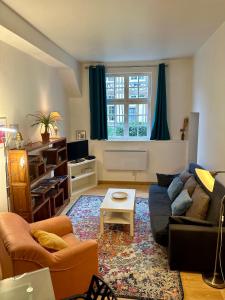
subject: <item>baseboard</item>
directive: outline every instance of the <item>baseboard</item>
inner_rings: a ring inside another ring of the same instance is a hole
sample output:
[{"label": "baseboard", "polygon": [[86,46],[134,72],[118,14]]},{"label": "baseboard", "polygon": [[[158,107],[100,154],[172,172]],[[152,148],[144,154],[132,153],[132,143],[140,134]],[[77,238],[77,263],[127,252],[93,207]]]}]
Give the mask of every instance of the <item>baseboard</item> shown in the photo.
[{"label": "baseboard", "polygon": [[155,182],[145,182],[129,181],[104,181],[100,180],[99,179],[98,184],[116,184],[120,185],[118,184],[131,185],[149,185],[157,183]]}]

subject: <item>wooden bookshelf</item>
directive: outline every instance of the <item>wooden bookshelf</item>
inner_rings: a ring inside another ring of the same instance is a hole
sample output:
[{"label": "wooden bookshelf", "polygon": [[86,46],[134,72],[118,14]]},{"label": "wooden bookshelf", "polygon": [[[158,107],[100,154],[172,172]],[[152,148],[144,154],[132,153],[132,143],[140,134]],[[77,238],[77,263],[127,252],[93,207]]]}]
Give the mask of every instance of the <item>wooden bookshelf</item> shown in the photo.
[{"label": "wooden bookshelf", "polygon": [[45,144],[38,142],[25,147],[25,149],[13,149],[8,151],[8,168],[10,188],[11,211],[20,215],[29,222],[39,221],[53,216],[59,214],[69,202],[69,197],[70,199],[68,184],[69,180],[68,175],[66,138],[61,138],[59,139],[52,139],[49,143]]}]

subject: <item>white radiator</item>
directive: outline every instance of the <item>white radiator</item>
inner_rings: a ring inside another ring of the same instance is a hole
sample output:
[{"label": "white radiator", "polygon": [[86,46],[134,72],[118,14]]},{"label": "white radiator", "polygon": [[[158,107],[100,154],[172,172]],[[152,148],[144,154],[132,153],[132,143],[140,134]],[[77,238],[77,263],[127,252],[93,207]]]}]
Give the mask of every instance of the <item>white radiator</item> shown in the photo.
[{"label": "white radiator", "polygon": [[147,166],[147,151],[145,150],[105,150],[104,153],[104,157],[103,159],[104,163],[104,167],[108,170],[129,170],[131,171],[146,170]]}]

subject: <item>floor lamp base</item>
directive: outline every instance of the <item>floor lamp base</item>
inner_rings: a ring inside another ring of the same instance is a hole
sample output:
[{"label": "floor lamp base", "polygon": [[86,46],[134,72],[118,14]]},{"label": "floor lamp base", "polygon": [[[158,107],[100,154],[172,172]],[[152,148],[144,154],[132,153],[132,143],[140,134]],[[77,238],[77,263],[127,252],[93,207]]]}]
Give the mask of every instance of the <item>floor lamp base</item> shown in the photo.
[{"label": "floor lamp base", "polygon": [[221,274],[216,274],[210,273],[212,274],[203,274],[202,277],[205,283],[212,287],[219,289],[224,289],[225,287],[225,282],[222,277]]}]

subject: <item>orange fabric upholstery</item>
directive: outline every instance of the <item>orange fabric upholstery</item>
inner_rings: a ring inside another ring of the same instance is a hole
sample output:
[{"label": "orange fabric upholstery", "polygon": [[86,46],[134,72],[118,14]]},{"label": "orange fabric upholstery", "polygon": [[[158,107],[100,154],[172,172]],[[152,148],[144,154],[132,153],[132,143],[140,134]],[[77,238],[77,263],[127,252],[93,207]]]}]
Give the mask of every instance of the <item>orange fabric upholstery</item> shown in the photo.
[{"label": "orange fabric upholstery", "polygon": [[[16,214],[12,213],[0,213],[0,260],[2,277],[6,278],[27,272],[33,271],[45,267],[49,267],[53,284],[54,291],[57,299],[62,299],[69,296],[86,292],[90,283],[92,275],[98,273],[97,242],[93,240],[83,241],[78,240],[73,233],[72,225],[68,217],[64,216],[55,217],[50,219],[30,224],[27,223],[23,218]],[[43,230],[54,233],[62,237],[69,245],[69,247],[53,253],[51,253],[42,247],[32,238],[31,233],[35,229]]]}]

